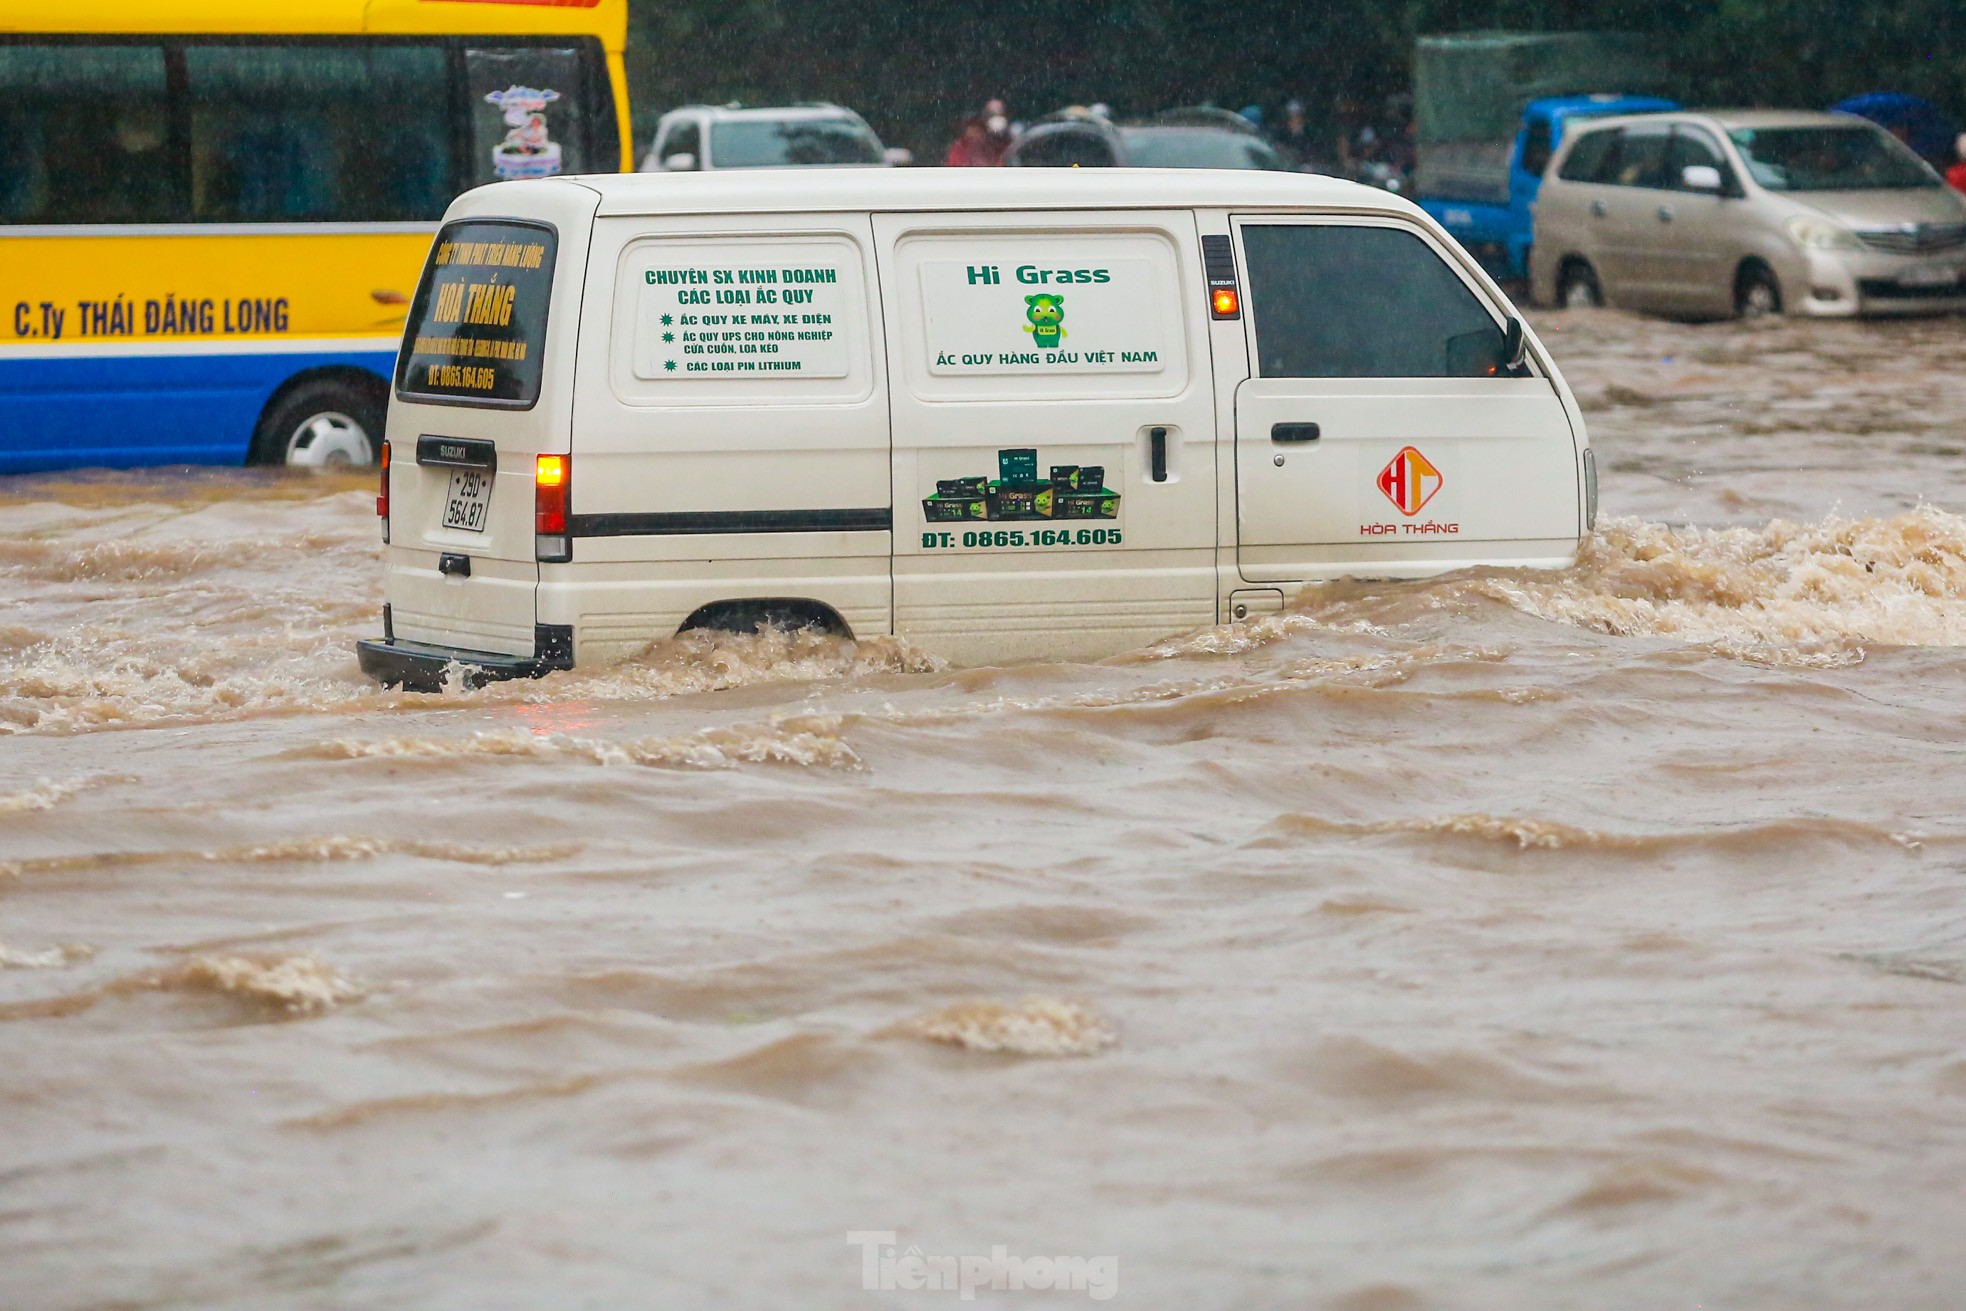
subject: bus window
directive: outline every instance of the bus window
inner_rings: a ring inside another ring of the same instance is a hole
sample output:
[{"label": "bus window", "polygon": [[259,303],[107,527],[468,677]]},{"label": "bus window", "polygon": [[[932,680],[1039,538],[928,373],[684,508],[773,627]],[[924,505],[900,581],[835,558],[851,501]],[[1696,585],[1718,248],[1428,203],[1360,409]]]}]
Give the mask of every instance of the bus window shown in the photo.
[{"label": "bus window", "polygon": [[281,46],[193,45],[185,48],[195,218],[207,222],[431,221],[440,218],[452,196],[446,57],[438,46],[297,44]]},{"label": "bus window", "polygon": [[[588,119],[581,54],[577,48],[529,48],[469,49],[465,55],[467,92],[472,124],[471,184],[592,172],[587,149]],[[611,159],[602,167],[611,172],[620,166]]]},{"label": "bus window", "polygon": [[165,58],[160,46],[0,45],[0,141],[6,142],[6,161],[0,168],[0,222],[20,224],[119,224],[174,221],[183,217],[181,178],[170,165]]}]

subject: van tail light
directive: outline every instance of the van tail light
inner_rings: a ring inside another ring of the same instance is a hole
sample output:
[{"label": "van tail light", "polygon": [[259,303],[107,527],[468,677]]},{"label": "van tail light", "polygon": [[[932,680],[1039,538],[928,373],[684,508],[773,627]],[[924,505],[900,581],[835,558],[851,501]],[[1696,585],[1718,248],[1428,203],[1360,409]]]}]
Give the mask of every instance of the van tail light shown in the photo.
[{"label": "van tail light", "polygon": [[535,504],[536,559],[546,562],[564,562],[571,560],[571,541],[569,533],[569,510],[571,483],[571,464],[569,455],[543,454],[536,457]]},{"label": "van tail light", "polygon": [[376,502],[376,513],[380,520],[382,542],[387,545],[390,540],[390,487],[391,445],[387,439],[381,443],[379,459],[379,487]]}]

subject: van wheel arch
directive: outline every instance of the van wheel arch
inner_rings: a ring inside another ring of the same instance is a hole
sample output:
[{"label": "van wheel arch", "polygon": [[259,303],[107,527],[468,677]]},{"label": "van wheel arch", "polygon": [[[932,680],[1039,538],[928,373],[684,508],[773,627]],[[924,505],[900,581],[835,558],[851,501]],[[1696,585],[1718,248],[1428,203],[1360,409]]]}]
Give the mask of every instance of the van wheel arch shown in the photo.
[{"label": "van wheel arch", "polygon": [[829,635],[851,640],[854,636],[850,627],[834,607],[810,598],[745,598],[721,600],[699,607],[679,627],[678,634],[696,630],[754,633],[772,629],[791,631],[817,629]]},{"label": "van wheel arch", "polygon": [[[384,377],[354,366],[329,366],[303,371],[284,381],[266,402],[256,423],[246,461],[250,465],[313,465],[331,461],[307,459],[294,449],[301,428],[315,418],[334,416],[330,429],[342,427],[338,420],[347,420],[347,430],[333,435],[341,437],[337,451],[347,451],[350,464],[373,464],[380,455],[390,389]],[[358,448],[366,444],[368,459],[360,459]]]}]

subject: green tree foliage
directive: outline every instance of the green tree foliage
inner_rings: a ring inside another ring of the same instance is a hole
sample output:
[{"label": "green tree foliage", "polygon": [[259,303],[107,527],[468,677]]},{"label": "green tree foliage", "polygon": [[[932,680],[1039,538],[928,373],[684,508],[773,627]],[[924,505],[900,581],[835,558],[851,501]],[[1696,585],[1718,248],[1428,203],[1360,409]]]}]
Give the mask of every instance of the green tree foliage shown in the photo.
[{"label": "green tree foliage", "polygon": [[1520,30],[1616,29],[1655,32],[1689,102],[1820,106],[1859,92],[1890,89],[1922,94],[1966,117],[1966,2],[1951,0],[1290,0],[968,0],[635,0],[630,65],[640,144],[663,109],[690,101],[770,103],[828,98],[858,108],[888,140],[937,156],[963,117],[991,95],[1005,96],[1020,116],[1032,117],[1065,104],[1106,101],[1124,114],[1205,102],[1233,107],[1302,97],[1323,118],[1343,98],[1370,104],[1406,87],[1416,35],[1488,28]]}]

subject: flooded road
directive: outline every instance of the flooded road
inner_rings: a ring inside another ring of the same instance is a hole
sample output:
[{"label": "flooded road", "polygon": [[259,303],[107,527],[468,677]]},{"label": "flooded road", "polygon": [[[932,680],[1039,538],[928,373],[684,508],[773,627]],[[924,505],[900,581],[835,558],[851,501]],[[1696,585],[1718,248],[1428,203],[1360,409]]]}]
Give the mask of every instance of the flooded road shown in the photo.
[{"label": "flooded road", "polygon": [[1105,663],[956,671],[898,642],[729,637],[672,643],[629,665],[447,697],[378,692],[349,651],[380,608],[371,483],[205,471],[19,479],[0,487],[0,1307],[456,1308],[943,1305],[955,1292],[862,1289],[905,1254],[1083,1258],[1114,1278],[1079,1291],[979,1292],[980,1305],[1301,1306],[1363,1311],[1509,1307],[1957,1308],[1966,1270],[1966,498],[1961,323],[1682,326],[1599,312],[1539,319],[1594,425],[1606,519],[1577,570],[1320,588],[1293,614],[1185,635]]}]

